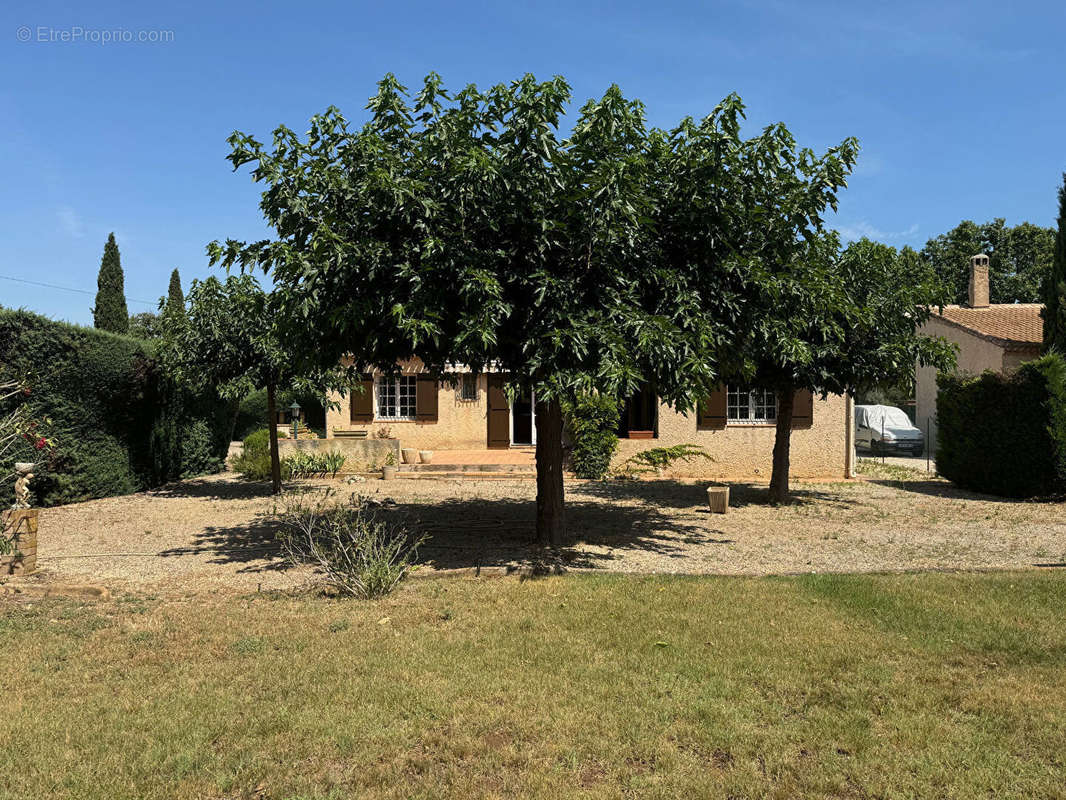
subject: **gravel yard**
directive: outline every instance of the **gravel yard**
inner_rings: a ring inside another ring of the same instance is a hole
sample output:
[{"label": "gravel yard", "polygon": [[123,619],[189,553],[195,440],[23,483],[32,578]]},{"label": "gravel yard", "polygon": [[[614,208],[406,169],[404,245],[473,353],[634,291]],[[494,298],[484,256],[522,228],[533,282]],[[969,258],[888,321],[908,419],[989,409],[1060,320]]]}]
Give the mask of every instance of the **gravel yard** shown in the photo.
[{"label": "gravel yard", "polygon": [[[563,555],[570,568],[634,573],[761,574],[955,568],[1016,568],[1066,566],[1066,509],[1057,503],[1009,501],[966,493],[920,472],[866,465],[864,478],[852,482],[795,484],[795,503],[779,509],[765,504],[765,486],[733,484],[730,513],[712,516],[705,508],[705,483],[664,480],[568,483],[568,523],[578,542]],[[310,573],[283,565],[273,545],[275,501],[262,484],[243,484],[230,475],[185,481],[156,491],[42,510],[39,538],[39,563],[45,578],[166,593],[248,591],[293,587],[307,580]],[[432,536],[420,554],[428,570],[524,563],[532,556],[535,482],[528,480],[457,480],[401,479],[353,484],[327,481],[303,484],[310,488],[334,487],[342,498],[354,492],[391,500],[382,512]]]}]

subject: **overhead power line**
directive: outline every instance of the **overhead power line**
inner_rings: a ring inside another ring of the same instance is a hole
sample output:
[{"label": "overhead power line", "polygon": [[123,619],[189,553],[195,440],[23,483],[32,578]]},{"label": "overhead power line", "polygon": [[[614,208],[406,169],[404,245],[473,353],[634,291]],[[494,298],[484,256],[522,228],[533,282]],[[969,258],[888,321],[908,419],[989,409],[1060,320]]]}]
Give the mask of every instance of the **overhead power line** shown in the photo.
[{"label": "overhead power line", "polygon": [[[0,275],[0,279],[48,288],[74,292],[88,295],[95,296],[97,292],[82,289],[41,282],[8,276],[4,275]],[[126,297],[127,303],[138,303],[155,307],[159,303],[139,299]]]}]

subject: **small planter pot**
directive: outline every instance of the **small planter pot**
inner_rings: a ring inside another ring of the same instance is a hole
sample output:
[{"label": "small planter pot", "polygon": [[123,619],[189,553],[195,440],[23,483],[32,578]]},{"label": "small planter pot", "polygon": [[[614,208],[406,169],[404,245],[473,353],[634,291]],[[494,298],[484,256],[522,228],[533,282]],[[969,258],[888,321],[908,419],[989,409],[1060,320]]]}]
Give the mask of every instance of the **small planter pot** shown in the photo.
[{"label": "small planter pot", "polygon": [[420,450],[419,455],[421,462],[425,464],[429,464],[432,462],[433,452],[432,450]]},{"label": "small planter pot", "polygon": [[418,451],[414,448],[401,448],[402,461],[406,464],[412,464],[417,463],[417,459]]},{"label": "small planter pot", "polygon": [[24,575],[33,573],[36,569],[38,509],[14,509],[1,513],[0,524],[4,536],[12,538],[12,552],[0,555],[0,575]]},{"label": "small planter pot", "polygon": [[382,467],[382,478],[387,481],[392,480],[396,477],[398,468],[394,465],[389,465]]}]

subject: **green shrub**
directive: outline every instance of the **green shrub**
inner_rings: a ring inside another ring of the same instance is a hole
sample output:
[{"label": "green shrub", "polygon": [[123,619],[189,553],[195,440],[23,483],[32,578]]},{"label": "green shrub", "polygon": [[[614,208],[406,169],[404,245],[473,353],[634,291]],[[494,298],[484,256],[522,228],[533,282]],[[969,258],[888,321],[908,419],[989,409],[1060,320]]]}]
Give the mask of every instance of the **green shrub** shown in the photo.
[{"label": "green shrub", "polygon": [[35,477],[34,488],[38,505],[52,505],[138,491],[189,475],[215,469],[223,462],[233,410],[213,397],[196,397],[169,381],[155,357],[152,342],[59,322],[29,312],[0,309],[0,362],[7,373],[28,378],[33,392],[26,401],[33,416],[51,418],[50,434],[57,442],[53,459]]},{"label": "green shrub", "polygon": [[417,536],[380,518],[361,498],[353,497],[348,504],[334,504],[331,491],[313,502],[299,496],[289,498],[284,512],[280,515],[281,527],[278,537],[287,558],[293,564],[311,564],[316,567],[326,585],[339,594],[369,599],[385,595],[392,591],[413,567],[418,547],[427,539],[425,535]]},{"label": "green shrub", "polygon": [[[239,473],[244,480],[259,481],[270,479],[271,475],[271,469],[269,439],[269,431],[265,429],[260,429],[249,434],[244,440],[241,452],[231,459],[231,466],[235,472]],[[282,480],[288,479],[291,475],[286,458],[281,461]]]},{"label": "green shrub", "polygon": [[617,430],[619,421],[620,408],[618,399],[610,395],[587,393],[564,404],[567,426],[572,446],[571,461],[574,472],[579,478],[601,479],[606,475],[618,444]]},{"label": "green shrub", "polygon": [[938,377],[937,469],[942,475],[963,488],[1010,497],[1030,497],[1066,491],[1066,363],[1060,355],[1050,355],[1022,365],[1017,371],[1007,375],[990,372],[974,377],[943,374]]},{"label": "green shrub", "polygon": [[[238,408],[234,430],[234,439],[243,439],[251,432],[262,427],[268,421],[267,406],[267,394],[265,388],[251,393],[241,400]],[[300,404],[305,418],[300,429],[309,428],[319,433],[320,437],[325,438],[325,410],[321,399],[309,394],[291,391],[279,391],[276,403],[278,410],[286,411],[294,400]]]}]

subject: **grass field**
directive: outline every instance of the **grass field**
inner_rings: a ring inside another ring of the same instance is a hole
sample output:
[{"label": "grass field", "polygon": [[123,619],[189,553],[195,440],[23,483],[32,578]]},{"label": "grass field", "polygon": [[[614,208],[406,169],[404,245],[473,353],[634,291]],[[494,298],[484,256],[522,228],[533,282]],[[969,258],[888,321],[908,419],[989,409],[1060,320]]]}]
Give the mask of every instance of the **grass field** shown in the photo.
[{"label": "grass field", "polygon": [[1066,789],[1066,574],[1031,573],[711,578],[568,576],[536,580],[425,580],[409,582],[384,602],[365,603],[306,596],[260,595],[165,600],[130,596],[99,604],[54,601],[0,606],[0,671],[5,689],[0,762],[0,797],[77,798],[618,797],[1060,797]]}]

